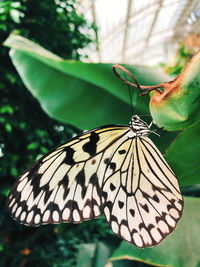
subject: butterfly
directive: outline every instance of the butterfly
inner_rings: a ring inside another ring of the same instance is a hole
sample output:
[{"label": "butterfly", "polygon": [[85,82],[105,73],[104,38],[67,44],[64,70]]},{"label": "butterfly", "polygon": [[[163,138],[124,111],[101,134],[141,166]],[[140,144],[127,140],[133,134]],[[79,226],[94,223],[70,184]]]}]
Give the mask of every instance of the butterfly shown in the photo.
[{"label": "butterfly", "polygon": [[116,235],[140,248],[150,247],[158,244],[175,229],[176,225],[182,214],[183,200],[176,176],[159,151],[148,136],[152,131],[148,125],[135,114],[131,119],[130,125],[109,125],[94,129],[70,140],[66,143],[55,148],[46,155],[42,157],[22,174],[10,192],[6,205],[11,216],[20,223],[30,226],[37,226],[45,224],[68,222],[79,223],[85,220],[97,218],[103,213],[112,230]]}]

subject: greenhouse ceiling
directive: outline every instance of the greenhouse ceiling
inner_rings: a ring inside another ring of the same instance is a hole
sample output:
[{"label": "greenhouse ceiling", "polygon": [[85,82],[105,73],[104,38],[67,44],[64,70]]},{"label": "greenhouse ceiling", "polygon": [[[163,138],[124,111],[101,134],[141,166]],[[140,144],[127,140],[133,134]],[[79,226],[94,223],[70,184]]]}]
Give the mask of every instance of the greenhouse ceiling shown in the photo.
[{"label": "greenhouse ceiling", "polygon": [[81,11],[90,22],[95,22],[98,27],[98,53],[93,46],[83,52],[89,55],[88,61],[93,62],[111,62],[154,65],[160,62],[167,62],[176,52],[180,43],[190,34],[199,32],[200,24],[200,0],[147,0],[143,1],[139,0],[81,0]]}]

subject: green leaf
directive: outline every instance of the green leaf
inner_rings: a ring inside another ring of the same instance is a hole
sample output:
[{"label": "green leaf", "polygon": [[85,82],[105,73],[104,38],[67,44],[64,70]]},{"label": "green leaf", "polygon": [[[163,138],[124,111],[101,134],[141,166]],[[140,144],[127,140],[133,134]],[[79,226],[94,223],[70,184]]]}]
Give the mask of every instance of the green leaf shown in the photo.
[{"label": "green leaf", "polygon": [[8,113],[12,115],[14,111],[11,105],[5,104],[7,105],[3,105],[0,109],[0,113],[5,114],[3,113]]},{"label": "green leaf", "polygon": [[81,244],[79,247],[77,258],[77,267],[100,267],[105,266],[107,261],[109,257],[117,247],[115,243],[114,244],[112,239],[108,241],[110,242],[100,242],[100,241],[96,243]]},{"label": "green leaf", "polygon": [[6,131],[9,133],[13,132],[12,131],[12,127],[10,123],[6,123],[5,126]]},{"label": "green leaf", "polygon": [[200,123],[197,123],[183,131],[175,140],[171,145],[166,153],[165,157],[169,165],[173,167],[173,171],[175,172],[179,179],[180,185],[183,186],[191,185],[199,183],[200,179],[200,144],[199,139],[200,127]]},{"label": "green leaf", "polygon": [[185,197],[185,204],[182,218],[178,224],[177,229],[164,240],[160,245],[150,248],[143,249],[139,249],[135,246],[123,241],[118,249],[114,253],[110,259],[112,261],[118,260],[125,259],[140,261],[157,266],[157,265],[162,266],[187,267],[195,267],[200,266],[200,237],[199,233],[200,223],[200,198],[195,198]]},{"label": "green leaf", "polygon": [[[112,70],[112,64],[102,64],[86,63],[69,60],[65,60],[50,52],[30,41],[20,36],[12,35],[3,43],[11,48],[10,55],[13,63],[29,91],[37,98],[41,105],[48,115],[60,121],[72,124],[84,129],[89,129],[106,124],[115,123],[128,123],[130,119],[130,102],[127,88],[122,82],[113,75]],[[142,66],[127,66],[136,77],[141,84],[150,85],[156,84],[169,79],[169,77],[153,69]],[[147,114],[149,109],[148,105],[149,97],[139,97],[137,89],[133,89],[133,99],[134,113],[138,112],[143,114]]]},{"label": "green leaf", "polygon": [[[111,242],[98,242],[97,245],[95,256],[93,263],[96,263],[92,265],[94,266],[92,267],[100,267],[105,266],[108,259],[116,248],[117,247],[115,243]],[[111,240],[108,241],[112,241],[112,238]]]},{"label": "green leaf", "polygon": [[88,244],[81,244],[79,247],[79,249],[77,259],[77,267],[92,267],[92,265],[93,259],[95,255],[96,245],[95,243],[92,243]]},{"label": "green leaf", "polygon": [[39,148],[39,142],[37,141],[35,141],[31,143],[27,146],[28,151],[29,150],[33,150],[37,148],[38,146]]}]

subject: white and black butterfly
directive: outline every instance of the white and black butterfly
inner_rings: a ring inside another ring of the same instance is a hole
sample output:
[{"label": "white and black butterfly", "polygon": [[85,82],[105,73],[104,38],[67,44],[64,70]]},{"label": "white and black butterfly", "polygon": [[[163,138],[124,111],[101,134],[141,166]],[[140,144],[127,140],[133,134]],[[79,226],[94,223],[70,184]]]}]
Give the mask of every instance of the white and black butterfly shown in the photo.
[{"label": "white and black butterfly", "polygon": [[151,132],[150,127],[136,115],[131,118],[130,126],[118,125],[108,125],[87,132],[54,149],[40,159],[23,173],[10,192],[7,203],[7,207],[10,214],[15,220],[26,225],[35,226],[52,223],[70,222],[77,223],[98,217],[103,213],[113,232],[121,238],[141,248],[157,245],[169,234],[175,229],[177,222],[181,217],[183,206],[183,200],[176,176],[154,144],[147,136]]}]

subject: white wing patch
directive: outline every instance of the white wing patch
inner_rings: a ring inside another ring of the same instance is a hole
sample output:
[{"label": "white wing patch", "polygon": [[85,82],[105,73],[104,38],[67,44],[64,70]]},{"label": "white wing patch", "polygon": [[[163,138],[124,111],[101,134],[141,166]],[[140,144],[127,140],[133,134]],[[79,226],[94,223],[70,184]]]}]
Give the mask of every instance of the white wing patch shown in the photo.
[{"label": "white wing patch", "polygon": [[[102,201],[104,214],[113,232],[123,239],[141,248],[153,246],[159,244],[167,235],[173,231],[176,226],[177,222],[181,217],[183,205],[183,199],[181,195],[177,179],[175,175],[159,151],[148,137],[137,137],[128,140],[123,145],[126,152],[121,160],[119,160],[119,148],[115,151],[110,160],[110,166],[106,168],[102,192]],[[119,162],[115,169],[110,168],[112,162]]]}]

